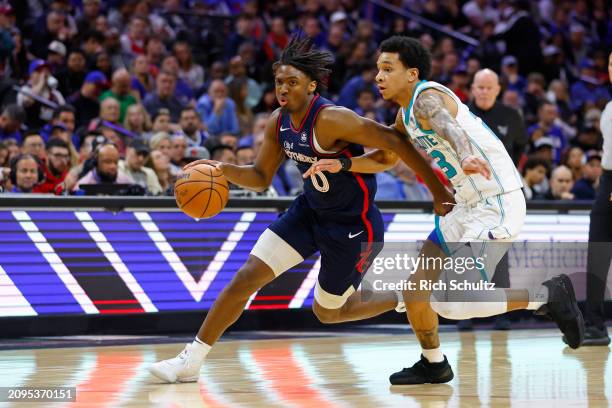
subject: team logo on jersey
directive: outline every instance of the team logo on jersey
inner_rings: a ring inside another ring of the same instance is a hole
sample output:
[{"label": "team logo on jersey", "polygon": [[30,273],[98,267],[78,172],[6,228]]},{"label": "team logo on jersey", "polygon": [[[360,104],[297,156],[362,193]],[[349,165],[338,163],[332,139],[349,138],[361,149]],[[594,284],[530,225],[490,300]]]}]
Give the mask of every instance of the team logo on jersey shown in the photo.
[{"label": "team logo on jersey", "polygon": [[287,142],[289,141],[284,141],[284,149],[290,151],[293,149],[293,143]]},{"label": "team logo on jersey", "polygon": [[306,132],[302,132],[300,141],[304,143],[307,141],[307,134]]}]

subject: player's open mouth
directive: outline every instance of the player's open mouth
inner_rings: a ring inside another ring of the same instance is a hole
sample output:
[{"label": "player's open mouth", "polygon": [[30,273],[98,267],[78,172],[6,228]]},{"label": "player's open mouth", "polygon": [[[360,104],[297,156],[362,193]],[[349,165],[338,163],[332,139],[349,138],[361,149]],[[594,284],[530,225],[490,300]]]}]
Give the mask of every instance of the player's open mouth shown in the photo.
[{"label": "player's open mouth", "polygon": [[284,106],[287,105],[288,101],[288,99],[284,97],[280,97],[279,96],[278,101],[280,105],[280,106]]}]

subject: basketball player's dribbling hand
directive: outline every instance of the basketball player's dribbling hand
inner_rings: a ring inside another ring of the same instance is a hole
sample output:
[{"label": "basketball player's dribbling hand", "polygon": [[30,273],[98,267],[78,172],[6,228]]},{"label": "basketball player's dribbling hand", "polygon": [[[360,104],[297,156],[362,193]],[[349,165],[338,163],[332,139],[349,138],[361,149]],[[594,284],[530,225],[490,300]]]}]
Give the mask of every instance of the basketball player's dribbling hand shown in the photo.
[{"label": "basketball player's dribbling hand", "polygon": [[325,171],[332,173],[338,173],[342,168],[339,160],[335,159],[321,159],[311,165],[311,167],[303,174],[303,178],[305,179],[313,175],[318,172]]},{"label": "basketball player's dribbling hand", "polygon": [[220,166],[224,163],[214,160],[205,159],[201,159],[195,161],[188,164],[183,167],[183,171],[185,171],[191,168],[200,164],[207,164],[216,168],[219,170],[222,170]]},{"label": "basketball player's dribbling hand", "polygon": [[476,156],[470,155],[464,158],[461,162],[461,166],[464,173],[467,175],[481,174],[483,176],[487,179],[491,179],[491,171],[486,161]]}]

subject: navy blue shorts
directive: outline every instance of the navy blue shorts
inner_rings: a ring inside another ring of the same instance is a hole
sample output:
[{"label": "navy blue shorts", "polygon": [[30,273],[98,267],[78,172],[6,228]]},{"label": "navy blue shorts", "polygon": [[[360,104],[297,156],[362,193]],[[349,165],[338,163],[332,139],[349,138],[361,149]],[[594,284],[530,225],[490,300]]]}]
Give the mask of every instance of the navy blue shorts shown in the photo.
[{"label": "navy blue shorts", "polygon": [[[267,228],[275,234],[266,231],[255,246],[252,253],[268,264],[277,275],[299,263],[304,259],[319,251],[321,255],[321,266],[315,291],[315,298],[321,306],[331,308],[341,307],[342,300],[334,297],[347,297],[357,289],[365,273],[373,260],[381,250],[384,237],[384,226],[381,214],[376,206],[370,205],[366,213],[351,219],[344,219],[340,222],[329,217],[321,218],[308,204],[304,196],[298,196],[286,213]],[[327,299],[321,299],[321,295],[333,295]],[[334,303],[341,302],[340,306]]]}]

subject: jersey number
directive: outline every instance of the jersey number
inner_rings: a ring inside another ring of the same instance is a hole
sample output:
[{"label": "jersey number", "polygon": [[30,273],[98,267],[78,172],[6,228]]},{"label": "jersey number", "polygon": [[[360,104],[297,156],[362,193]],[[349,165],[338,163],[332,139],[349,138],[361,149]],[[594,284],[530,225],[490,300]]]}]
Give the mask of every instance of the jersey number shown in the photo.
[{"label": "jersey number", "polygon": [[448,162],[446,160],[445,156],[439,151],[435,150],[431,152],[431,157],[435,159],[437,164],[444,172],[448,179],[453,178],[457,173],[454,167]]},{"label": "jersey number", "polygon": [[[318,171],[310,176],[313,185],[316,190],[323,193],[328,192],[330,187],[329,183],[326,177],[322,172]],[[321,184],[319,184],[319,183],[319,178],[321,182]]]}]

